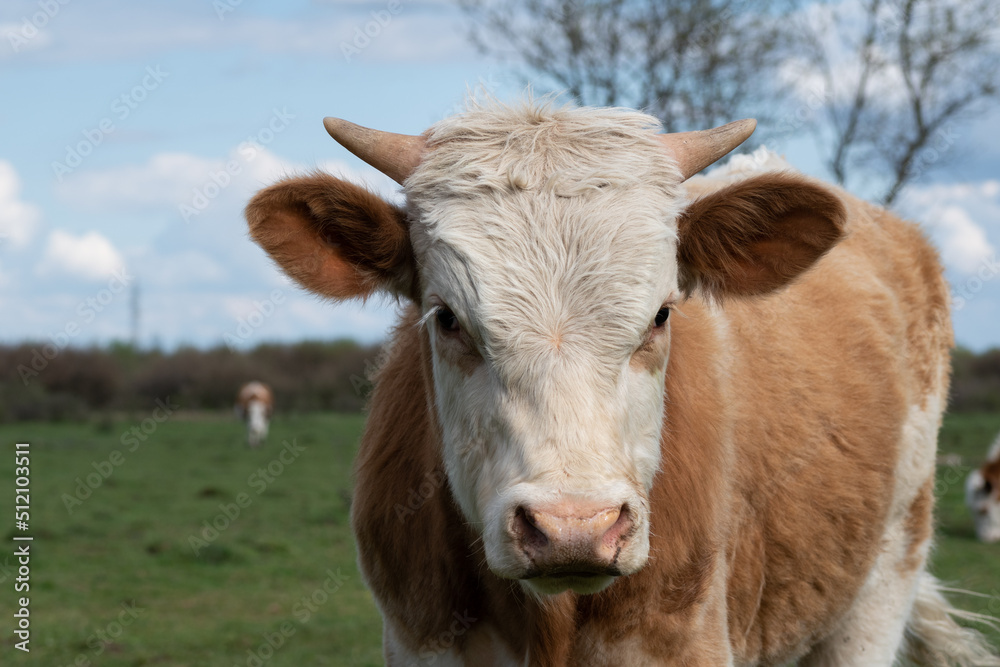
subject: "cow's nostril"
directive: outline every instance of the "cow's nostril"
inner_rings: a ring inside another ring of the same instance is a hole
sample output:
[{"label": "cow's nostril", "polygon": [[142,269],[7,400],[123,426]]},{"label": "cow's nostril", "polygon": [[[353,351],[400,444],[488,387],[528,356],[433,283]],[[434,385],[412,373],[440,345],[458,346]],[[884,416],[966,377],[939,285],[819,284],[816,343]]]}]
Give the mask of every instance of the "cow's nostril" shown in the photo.
[{"label": "cow's nostril", "polygon": [[615,548],[630,537],[634,529],[634,524],[628,504],[626,504],[621,507],[617,518],[613,525],[605,532],[601,539],[605,546]]},{"label": "cow's nostril", "polygon": [[530,513],[523,506],[519,506],[515,512],[513,521],[512,532],[517,542],[523,547],[530,547],[534,549],[541,549],[548,545],[549,540],[543,531],[539,529]]}]

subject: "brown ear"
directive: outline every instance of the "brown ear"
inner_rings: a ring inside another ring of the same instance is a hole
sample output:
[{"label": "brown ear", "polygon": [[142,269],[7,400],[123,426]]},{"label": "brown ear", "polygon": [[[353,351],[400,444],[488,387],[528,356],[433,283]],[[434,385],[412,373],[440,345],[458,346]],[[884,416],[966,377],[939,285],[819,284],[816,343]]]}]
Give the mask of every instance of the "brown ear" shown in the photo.
[{"label": "brown ear", "polygon": [[415,289],[414,264],[404,212],[363,188],[323,173],[317,173],[307,176],[287,179],[258,192],[249,203],[245,212],[252,238],[278,263],[285,272],[308,290],[324,296],[340,299],[365,297],[379,290],[403,296],[412,296]]},{"label": "brown ear", "polygon": [[846,216],[845,208],[834,194],[795,175],[775,173],[763,175],[732,185],[693,202],[680,217],[678,259],[682,289],[689,293],[699,287],[716,298],[749,296],[763,294],[785,286],[810,267],[842,237]]}]

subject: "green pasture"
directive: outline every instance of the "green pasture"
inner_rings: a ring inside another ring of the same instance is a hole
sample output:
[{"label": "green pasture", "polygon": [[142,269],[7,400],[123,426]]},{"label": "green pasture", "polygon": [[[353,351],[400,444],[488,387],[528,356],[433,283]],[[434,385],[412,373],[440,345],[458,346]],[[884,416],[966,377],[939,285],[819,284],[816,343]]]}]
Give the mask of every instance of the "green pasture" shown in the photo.
[{"label": "green pasture", "polygon": [[[244,446],[242,428],[230,415],[176,413],[158,424],[149,413],[85,424],[30,423],[0,426],[0,481],[5,545],[0,552],[0,664],[63,667],[70,665],[232,667],[381,664],[379,615],[359,576],[348,521],[351,464],[363,416],[316,414],[278,417],[266,447],[252,452]],[[937,574],[952,585],[984,593],[994,598],[958,597],[959,605],[1000,616],[1000,547],[977,544],[962,498],[965,476],[1000,428],[1000,415],[948,417],[942,437],[941,453],[960,455],[963,465],[939,467],[939,537],[933,565]],[[15,650],[12,624],[16,598],[13,535],[31,534],[31,654]],[[13,443],[31,443],[31,518],[27,534],[13,528]]]},{"label": "green pasture", "polygon": [[[32,507],[29,533],[33,535],[31,596],[32,636],[30,656],[14,650],[11,629],[13,595],[10,578],[0,586],[1,664],[64,667],[81,658],[99,666],[153,665],[202,667],[381,664],[379,615],[358,574],[348,520],[351,463],[363,422],[362,416],[312,415],[275,419],[267,446],[252,452],[244,444],[242,426],[229,415],[179,415],[162,422],[133,452],[130,429],[151,415],[96,425],[27,424],[0,427],[4,453],[0,470],[1,488],[12,489],[13,442],[28,440],[32,446]],[[114,449],[125,459],[79,506],[65,499],[106,461]],[[214,539],[204,522],[224,527]],[[3,506],[10,508],[13,494],[8,491]],[[294,443],[295,456],[282,443]]]}]

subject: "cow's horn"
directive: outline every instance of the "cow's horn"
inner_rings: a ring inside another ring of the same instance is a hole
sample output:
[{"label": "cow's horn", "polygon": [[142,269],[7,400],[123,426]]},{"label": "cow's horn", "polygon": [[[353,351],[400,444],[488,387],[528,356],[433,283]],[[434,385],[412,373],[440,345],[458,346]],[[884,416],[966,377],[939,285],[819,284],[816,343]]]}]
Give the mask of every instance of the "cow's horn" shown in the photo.
[{"label": "cow's horn", "polygon": [[754,132],[756,125],[756,119],[745,119],[732,122],[722,126],[705,130],[657,135],[663,145],[675,158],[685,180],[718,160],[744,142]]},{"label": "cow's horn", "polygon": [[338,118],[328,117],[324,119],[324,125],[329,134],[339,143],[367,163],[400,184],[404,182],[420,162],[425,146],[425,137],[390,133],[371,129]]}]

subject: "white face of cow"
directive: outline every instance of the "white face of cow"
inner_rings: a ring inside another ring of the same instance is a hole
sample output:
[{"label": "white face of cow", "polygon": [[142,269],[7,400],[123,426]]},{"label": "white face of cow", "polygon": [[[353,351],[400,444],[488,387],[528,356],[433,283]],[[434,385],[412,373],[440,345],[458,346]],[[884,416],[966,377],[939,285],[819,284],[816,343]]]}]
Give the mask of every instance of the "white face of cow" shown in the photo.
[{"label": "white face of cow", "polygon": [[[513,136],[502,130],[470,142],[456,141],[446,126],[438,130],[442,143],[406,183],[414,224],[411,233],[421,276],[422,304],[432,348],[435,401],[443,434],[443,457],[451,487],[467,519],[482,531],[488,565],[499,575],[523,579],[534,592],[552,593],[571,588],[584,594],[604,588],[615,576],[641,569],[648,555],[649,490],[658,467],[669,331],[667,315],[679,297],[676,222],[680,177],[649,131],[647,118],[637,115],[607,117],[580,119],[586,131],[573,138],[573,128],[535,127]],[[460,161],[471,154],[478,158],[463,169]]]}]

